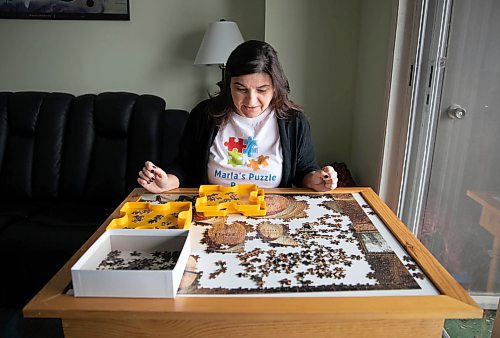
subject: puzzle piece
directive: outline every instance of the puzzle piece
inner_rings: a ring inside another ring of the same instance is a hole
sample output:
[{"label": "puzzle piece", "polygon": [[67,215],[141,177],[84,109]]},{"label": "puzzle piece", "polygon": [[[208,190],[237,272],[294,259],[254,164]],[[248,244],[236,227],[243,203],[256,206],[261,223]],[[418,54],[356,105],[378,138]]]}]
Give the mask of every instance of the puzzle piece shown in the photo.
[{"label": "puzzle piece", "polygon": [[[230,137],[229,140],[229,141],[224,142],[224,145],[227,146],[229,152],[237,150],[236,151],[240,154],[244,152],[242,151],[248,146],[244,144],[244,140],[243,139],[239,139],[234,137]],[[234,140],[238,140],[237,142]]]},{"label": "puzzle piece", "polygon": [[260,168],[258,162],[252,159],[250,159],[248,165],[247,163],[247,167],[251,168],[255,171],[259,169]]},{"label": "puzzle piece", "polygon": [[265,156],[261,155],[258,158],[258,163],[265,167],[269,165],[268,164],[267,159],[269,159],[269,156]]},{"label": "puzzle piece", "polygon": [[238,165],[242,165],[242,157],[243,155],[236,150],[237,151],[228,151],[228,157],[229,155],[228,163],[234,167],[237,167]]},{"label": "puzzle piece", "polygon": [[248,165],[247,163],[247,167],[251,168],[255,171],[261,168],[259,167],[261,166],[265,167],[269,165],[268,164],[267,159],[270,157],[261,155],[256,159],[258,160],[250,159]]},{"label": "puzzle piece", "polygon": [[246,144],[246,149],[243,150],[243,153],[247,154],[248,157],[252,157],[253,155],[253,154],[257,153],[258,149],[257,145],[257,141],[251,137],[249,137],[245,140],[244,141],[245,146]]}]

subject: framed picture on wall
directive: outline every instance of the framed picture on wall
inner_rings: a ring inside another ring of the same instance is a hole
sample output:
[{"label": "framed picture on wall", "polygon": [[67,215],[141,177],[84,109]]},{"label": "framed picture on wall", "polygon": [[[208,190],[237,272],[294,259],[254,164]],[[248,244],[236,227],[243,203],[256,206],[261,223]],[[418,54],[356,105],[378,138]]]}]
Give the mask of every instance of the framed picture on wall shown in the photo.
[{"label": "framed picture on wall", "polygon": [[70,20],[130,20],[129,0],[0,0],[0,18],[13,19],[37,19]]}]

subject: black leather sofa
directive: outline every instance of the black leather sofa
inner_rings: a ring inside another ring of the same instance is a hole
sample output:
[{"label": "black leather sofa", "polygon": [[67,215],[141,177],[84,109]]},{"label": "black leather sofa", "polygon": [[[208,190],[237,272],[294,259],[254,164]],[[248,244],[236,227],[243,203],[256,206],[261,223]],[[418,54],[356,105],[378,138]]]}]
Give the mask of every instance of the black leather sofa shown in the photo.
[{"label": "black leather sofa", "polygon": [[0,92],[0,266],[2,273],[0,280],[1,306],[22,306],[33,296],[88,238],[130,191],[137,186],[136,178],[145,160],[151,160],[167,168],[176,156],[181,134],[188,116],[188,112],[181,110],[165,109],[165,101],[159,97],[121,92],[112,92],[75,96],[65,93],[29,92]]}]

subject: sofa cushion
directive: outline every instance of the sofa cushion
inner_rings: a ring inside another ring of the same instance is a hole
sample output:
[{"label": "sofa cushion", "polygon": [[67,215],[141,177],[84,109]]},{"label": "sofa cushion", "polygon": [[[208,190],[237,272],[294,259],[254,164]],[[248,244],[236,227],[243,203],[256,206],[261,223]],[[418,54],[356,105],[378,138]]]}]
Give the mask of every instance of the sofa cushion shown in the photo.
[{"label": "sofa cushion", "polygon": [[66,121],[73,101],[73,95],[57,93],[22,92],[20,93],[0,93],[0,186],[3,193],[15,197],[27,198],[36,197],[56,197],[58,193],[60,173],[61,158]]},{"label": "sofa cushion", "polygon": [[69,258],[96,230],[97,225],[81,226],[77,227],[65,225],[56,225],[35,221],[28,219],[23,219],[13,224],[7,225],[2,231],[2,236],[0,240],[0,245],[5,248],[9,247],[15,250],[27,250],[35,252],[48,252],[52,251],[64,253],[65,257]]},{"label": "sofa cushion", "polygon": [[36,222],[45,226],[62,227],[67,227],[71,228],[76,227],[90,228],[97,229],[97,227],[101,225],[114,209],[115,206],[107,206],[98,204],[82,202],[61,201],[57,201],[29,217],[30,221]]},{"label": "sofa cushion", "polygon": [[0,232],[7,226],[10,224],[20,221],[23,218],[17,215],[1,215],[0,213]]},{"label": "sofa cushion", "polygon": [[0,200],[0,235],[1,237],[1,232],[7,225],[15,223],[28,218],[31,215],[41,210],[49,204],[47,201],[40,201],[27,199],[23,200],[15,199],[7,199],[3,200]]},{"label": "sofa cushion", "polygon": [[0,289],[9,291],[2,296],[2,303],[11,305],[25,302],[35,295],[39,290],[64,264],[76,251],[95,231],[109,215],[110,209],[97,205],[78,203],[73,203],[65,201],[56,201],[51,205],[45,206],[30,216],[21,217],[13,215],[0,216],[0,222],[10,218],[10,222],[0,229],[0,254],[3,258],[2,265],[9,273],[10,277],[1,280]]},{"label": "sofa cushion", "polygon": [[[117,203],[136,186],[136,175],[147,159],[167,164],[173,160],[177,150],[178,135],[183,129],[187,112],[176,110],[170,114],[165,112],[165,102],[161,97],[121,92],[109,92],[96,95],[90,94],[75,97],[69,94],[60,93],[27,92],[11,93],[2,92],[0,96],[0,186],[3,192],[17,198],[68,198]],[[170,152],[163,152],[165,139],[171,140]],[[168,135],[167,128],[174,132]],[[171,121],[180,125],[169,125]]]},{"label": "sofa cushion", "polygon": [[163,119],[165,115],[165,102],[159,97],[148,95],[140,95],[121,93],[104,93],[97,95],[83,95],[76,98],[74,108],[68,122],[64,153],[62,160],[61,196],[72,198],[116,204],[134,188],[138,186],[136,181],[137,173],[142,167],[145,160],[159,157],[161,143],[163,138]]},{"label": "sofa cushion", "polygon": [[0,200],[0,216],[5,216],[14,215],[14,216],[26,218],[45,208],[51,204],[50,200],[23,199],[10,198],[8,194],[1,199]]},{"label": "sofa cushion", "polygon": [[121,92],[82,95],[76,97],[70,94],[37,92],[0,92],[0,207],[0,264],[9,277],[0,278],[0,305],[7,303],[21,305],[36,293],[95,231],[133,188],[138,187],[136,177],[147,159],[167,168],[177,155],[179,140],[189,113],[182,110],[165,110],[165,101],[160,97]]},{"label": "sofa cushion", "polygon": [[[186,123],[189,116],[184,110],[172,109],[168,109],[161,122],[162,129],[163,131],[161,144],[159,145],[160,149],[155,149],[155,153],[151,153],[151,158],[154,163],[157,163],[166,170],[173,164],[179,152],[181,137]],[[155,154],[160,154],[161,158],[156,158]]]}]

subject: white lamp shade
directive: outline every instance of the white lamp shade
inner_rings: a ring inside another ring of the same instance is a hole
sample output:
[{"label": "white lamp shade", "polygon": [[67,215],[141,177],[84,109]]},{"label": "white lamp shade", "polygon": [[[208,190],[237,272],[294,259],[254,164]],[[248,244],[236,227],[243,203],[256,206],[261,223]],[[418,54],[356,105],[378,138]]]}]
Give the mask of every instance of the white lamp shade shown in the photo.
[{"label": "white lamp shade", "polygon": [[231,52],[240,44],[244,41],[240,31],[236,23],[229,21],[218,21],[210,24],[205,34],[195,59],[194,64],[204,64],[208,65],[213,64],[225,64]]}]

